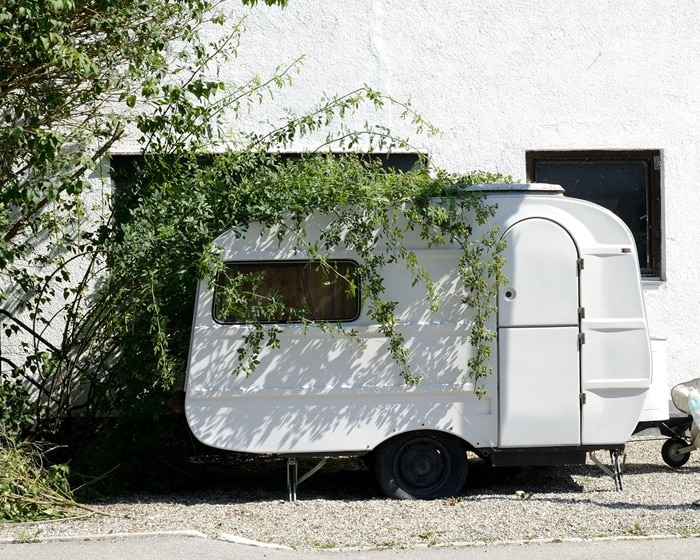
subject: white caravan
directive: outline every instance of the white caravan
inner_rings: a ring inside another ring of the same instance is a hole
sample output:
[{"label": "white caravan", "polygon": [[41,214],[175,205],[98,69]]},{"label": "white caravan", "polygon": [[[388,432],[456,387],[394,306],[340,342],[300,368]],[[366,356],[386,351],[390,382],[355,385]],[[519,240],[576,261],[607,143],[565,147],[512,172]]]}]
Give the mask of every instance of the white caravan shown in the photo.
[{"label": "white caravan", "polygon": [[[651,354],[635,242],[627,227],[612,213],[590,202],[565,197],[559,185],[477,185],[497,207],[492,224],[498,226],[506,243],[504,272],[508,280],[498,294],[498,310],[489,324],[499,334],[491,347],[493,374],[484,381],[485,396],[478,398],[466,367],[473,350],[468,339],[472,316],[462,303],[463,289],[456,269],[461,249],[452,245],[428,249],[418,235],[408,232],[404,240],[437,284],[441,294],[441,308],[431,313],[422,285],[413,286],[403,263],[386,267],[387,300],[395,300],[413,371],[423,377],[418,385],[407,387],[378,327],[359,304],[336,295],[346,292],[302,275],[313,267],[291,239],[278,240],[276,233],[252,226],[242,239],[230,231],[216,239],[224,263],[241,273],[263,270],[280,284],[294,285],[302,300],[316,289],[322,291],[324,302],[304,303],[321,307],[321,315],[357,332],[363,343],[296,323],[279,323],[280,348],[265,348],[252,376],[236,375],[237,354],[252,327],[217,315],[214,292],[202,281],[198,289],[186,384],[186,414],[191,431],[203,444],[231,451],[283,455],[292,460],[298,456],[368,455],[383,492],[396,498],[434,498],[457,494],[466,480],[468,450],[477,454],[494,466],[584,464],[587,451],[610,450],[617,485],[620,479],[616,458],[637,425],[651,381]],[[349,269],[358,261],[354,252],[339,249],[330,256]],[[323,226],[323,218],[311,217],[305,225],[310,235]]]}]

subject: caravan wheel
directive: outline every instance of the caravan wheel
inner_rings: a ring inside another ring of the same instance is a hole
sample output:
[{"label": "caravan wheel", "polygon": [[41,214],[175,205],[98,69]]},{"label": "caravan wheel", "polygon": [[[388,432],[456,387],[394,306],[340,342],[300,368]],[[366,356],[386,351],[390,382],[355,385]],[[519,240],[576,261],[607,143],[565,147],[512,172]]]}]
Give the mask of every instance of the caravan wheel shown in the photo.
[{"label": "caravan wheel", "polygon": [[442,433],[422,432],[414,432],[401,435],[383,444],[377,452],[375,466],[375,471],[378,483],[384,493],[390,497],[400,499],[436,499],[454,496],[460,492],[465,482],[467,474],[467,455],[462,443],[456,438]]},{"label": "caravan wheel", "polygon": [[675,468],[679,468],[686,464],[690,457],[690,452],[681,450],[686,449],[690,446],[683,438],[673,438],[668,440],[663,444],[661,452],[664,462],[671,467]]}]

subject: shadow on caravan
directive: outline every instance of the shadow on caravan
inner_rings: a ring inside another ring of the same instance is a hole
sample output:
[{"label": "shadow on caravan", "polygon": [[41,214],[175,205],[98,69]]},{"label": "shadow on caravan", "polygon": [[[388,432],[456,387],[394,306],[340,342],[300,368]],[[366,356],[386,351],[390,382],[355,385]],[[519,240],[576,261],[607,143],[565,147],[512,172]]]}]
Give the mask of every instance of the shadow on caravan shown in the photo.
[{"label": "shadow on caravan", "polygon": [[[287,456],[291,497],[296,491],[295,458],[302,456],[362,455],[373,468],[381,490],[390,497],[405,499],[434,499],[458,494],[467,478],[467,450],[495,466],[582,464],[589,452],[609,449],[616,486],[621,487],[617,457],[637,425],[652,378],[651,351],[634,238],[622,221],[609,211],[587,201],[565,197],[560,186],[543,184],[471,186],[497,208],[489,226],[498,226],[505,242],[505,284],[499,288],[496,311],[488,326],[497,333],[491,348],[492,375],[483,380],[484,396],[479,397],[466,365],[474,352],[468,340],[474,314],[461,303],[465,293],[457,269],[462,249],[452,244],[429,248],[416,232],[407,231],[404,243],[436,282],[442,303],[438,311],[430,311],[423,286],[415,285],[401,262],[385,266],[386,299],[398,302],[397,310],[412,369],[422,377],[419,384],[407,387],[382,335],[359,299],[347,301],[347,290],[325,288],[309,274],[309,258],[291,239],[278,239],[276,233],[253,224],[242,238],[230,230],[216,239],[222,261],[232,270],[261,271],[286,289],[323,294],[310,304],[318,313],[355,331],[361,342],[281,319],[278,325],[280,348],[263,348],[253,375],[233,375],[250,324],[217,314],[215,290],[205,281],[199,283],[188,367],[185,410],[190,430],[204,444],[225,450]],[[328,257],[349,270],[360,263],[356,254],[339,246]],[[304,225],[311,241],[331,218],[311,215]]]}]

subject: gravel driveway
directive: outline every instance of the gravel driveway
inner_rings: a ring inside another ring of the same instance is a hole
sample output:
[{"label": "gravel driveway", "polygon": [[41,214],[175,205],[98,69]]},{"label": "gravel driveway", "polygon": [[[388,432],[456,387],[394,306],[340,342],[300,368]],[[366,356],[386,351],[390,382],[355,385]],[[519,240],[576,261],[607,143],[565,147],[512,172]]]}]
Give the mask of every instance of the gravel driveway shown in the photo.
[{"label": "gravel driveway", "polygon": [[[359,459],[332,459],[323,469],[299,486],[299,501],[292,503],[286,500],[285,460],[277,458],[220,459],[200,458],[202,483],[197,491],[164,495],[135,495],[88,504],[105,514],[52,522],[0,526],[0,539],[27,539],[74,535],[93,535],[192,530],[214,537],[229,535],[301,549],[404,547],[474,543],[654,535],[700,536],[700,508],[692,503],[700,498],[700,452],[694,452],[686,465],[675,471],[664,464],[660,452],[663,440],[640,436],[628,443],[622,492],[615,492],[613,480],[594,465],[563,467],[489,468],[475,456],[470,459],[468,482],[460,497],[435,501],[393,501],[380,496],[372,476]],[[301,462],[300,474],[314,464]],[[608,458],[601,451],[600,460]]]}]

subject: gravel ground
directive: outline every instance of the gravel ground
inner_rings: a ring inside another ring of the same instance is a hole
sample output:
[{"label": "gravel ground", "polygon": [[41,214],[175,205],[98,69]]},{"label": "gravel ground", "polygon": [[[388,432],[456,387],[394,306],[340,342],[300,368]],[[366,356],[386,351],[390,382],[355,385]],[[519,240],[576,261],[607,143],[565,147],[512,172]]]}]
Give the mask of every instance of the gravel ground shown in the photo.
[{"label": "gravel ground", "polygon": [[[103,513],[45,523],[0,525],[0,539],[4,540],[189,530],[199,531],[212,538],[228,535],[302,549],[402,547],[581,538],[674,535],[700,537],[700,508],[692,503],[700,498],[700,453],[694,452],[686,466],[674,471],[663,463],[660,452],[663,441],[649,436],[634,439],[627,445],[622,492],[615,492],[613,480],[590,462],[585,466],[563,467],[490,468],[473,456],[467,484],[461,496],[439,501],[396,501],[380,497],[371,474],[358,459],[334,459],[299,487],[298,502],[287,502],[284,459],[261,458],[231,459],[229,464],[201,457],[200,475],[210,483],[193,492],[163,495],[135,495],[87,504]],[[301,462],[300,475],[314,464]]]}]

